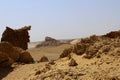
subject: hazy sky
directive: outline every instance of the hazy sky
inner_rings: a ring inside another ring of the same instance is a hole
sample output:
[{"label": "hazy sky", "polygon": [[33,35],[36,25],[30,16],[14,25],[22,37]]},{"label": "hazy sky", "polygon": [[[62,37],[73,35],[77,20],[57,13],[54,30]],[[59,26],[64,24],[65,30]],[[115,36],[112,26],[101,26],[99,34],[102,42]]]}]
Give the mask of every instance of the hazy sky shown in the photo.
[{"label": "hazy sky", "polygon": [[120,0],[0,0],[0,38],[6,26],[10,26],[12,28],[16,29],[22,27],[26,25],[31,25],[32,27],[31,32],[30,30],[31,41],[38,41],[43,40],[45,36],[49,36],[53,37],[57,39],[72,38],[79,38],[88,36],[94,34],[103,34],[110,31],[119,30],[120,28]]}]

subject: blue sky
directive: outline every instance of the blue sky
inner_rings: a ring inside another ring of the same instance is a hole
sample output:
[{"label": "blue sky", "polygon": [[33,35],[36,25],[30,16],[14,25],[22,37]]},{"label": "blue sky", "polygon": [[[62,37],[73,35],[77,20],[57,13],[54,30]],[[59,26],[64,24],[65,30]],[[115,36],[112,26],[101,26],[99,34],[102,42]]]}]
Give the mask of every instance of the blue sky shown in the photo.
[{"label": "blue sky", "polygon": [[32,27],[31,32],[30,30],[31,41],[37,41],[44,40],[45,35],[46,36],[50,36],[53,37],[57,39],[78,38],[85,37],[93,34],[97,34],[99,35],[104,34],[107,32],[116,30],[120,30],[120,0],[0,0],[0,38],[6,26],[8,26],[15,29],[22,27],[26,25],[31,25]]}]

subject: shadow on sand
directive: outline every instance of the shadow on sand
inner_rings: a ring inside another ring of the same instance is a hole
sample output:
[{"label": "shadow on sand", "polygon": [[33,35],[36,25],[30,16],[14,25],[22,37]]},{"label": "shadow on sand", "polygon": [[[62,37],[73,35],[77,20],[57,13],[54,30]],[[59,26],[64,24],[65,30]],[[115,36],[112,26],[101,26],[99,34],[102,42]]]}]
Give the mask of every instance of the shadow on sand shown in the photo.
[{"label": "shadow on sand", "polygon": [[11,72],[13,71],[13,68],[0,68],[0,80],[1,80],[5,77]]}]

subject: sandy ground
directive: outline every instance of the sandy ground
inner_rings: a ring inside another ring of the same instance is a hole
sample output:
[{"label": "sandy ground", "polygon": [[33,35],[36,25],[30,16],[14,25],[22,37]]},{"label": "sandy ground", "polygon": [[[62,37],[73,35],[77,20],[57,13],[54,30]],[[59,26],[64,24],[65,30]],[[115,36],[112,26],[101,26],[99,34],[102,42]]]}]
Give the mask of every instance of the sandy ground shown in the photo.
[{"label": "sandy ground", "polygon": [[[46,62],[40,63],[29,64],[23,65],[21,65],[18,66],[4,78],[1,80],[66,80],[70,78],[70,80],[120,80],[115,77],[118,76],[120,77],[120,58],[117,59],[108,57],[109,56],[105,56],[101,59],[98,59],[96,58],[88,60],[89,59],[83,59],[82,56],[78,56],[74,54],[73,53],[73,58],[75,59],[78,64],[78,66],[76,67],[69,67],[68,65],[70,61],[68,58],[58,59],[60,60],[55,61],[55,65],[50,65],[50,70],[48,69],[45,70],[45,65],[49,63]],[[39,71],[43,71],[43,73],[37,74],[36,76],[36,72],[38,72]],[[64,76],[64,79],[61,78]],[[114,79],[115,78],[117,79]]]},{"label": "sandy ground", "polygon": [[[113,57],[106,55],[105,55],[101,58],[100,59],[96,58],[90,59],[86,59],[81,56],[79,56],[75,54],[71,54],[73,59],[75,59],[78,64],[78,66],[73,67],[69,67],[68,63],[69,65],[70,60],[68,57],[56,60],[54,65],[49,65],[48,62],[44,62],[38,63],[36,62],[32,64],[15,64],[14,63],[13,68],[9,69],[0,69],[1,72],[2,70],[2,76],[0,76],[0,80],[119,80],[120,78],[120,57]],[[41,60],[39,59],[43,56],[47,56],[49,59],[50,60],[54,60],[58,58],[62,51],[66,48],[70,47],[72,45],[64,44],[60,46],[54,47],[56,46],[51,47],[47,47],[35,48],[33,47],[37,44],[33,44],[33,43],[29,45],[29,49],[28,50],[31,54],[35,60],[36,61]]]},{"label": "sandy ground", "polygon": [[[39,63],[41,64],[33,63],[35,64],[30,64],[22,65],[18,64],[20,65],[16,64],[14,66],[16,67],[13,69],[3,70],[3,73],[5,74],[0,73],[1,74],[3,75],[1,77],[0,75],[0,80],[2,79],[3,80],[26,80],[26,77],[27,79],[30,75],[30,73],[34,73],[35,71],[33,70],[39,67],[42,68],[42,66],[46,63]],[[59,56],[65,48],[67,48],[71,46],[70,44],[65,44],[58,46],[53,46],[45,47],[35,48],[35,46],[40,42],[35,42],[30,44],[29,42],[29,48],[28,50],[31,54],[35,61],[41,60],[39,59],[43,56],[49,57],[47,58],[50,60],[54,60],[59,58]],[[4,77],[6,78],[3,78]]]},{"label": "sandy ground", "polygon": [[[44,56],[48,57],[49,60],[54,60],[58,58],[59,58],[59,56],[65,48],[71,47],[71,45],[69,44],[65,44],[58,46],[50,46],[46,47],[34,48],[36,44],[30,44],[29,47],[28,51],[30,52],[35,61],[38,60],[36,61],[40,60],[41,57]],[[33,48],[33,46],[34,46],[34,47]]]}]

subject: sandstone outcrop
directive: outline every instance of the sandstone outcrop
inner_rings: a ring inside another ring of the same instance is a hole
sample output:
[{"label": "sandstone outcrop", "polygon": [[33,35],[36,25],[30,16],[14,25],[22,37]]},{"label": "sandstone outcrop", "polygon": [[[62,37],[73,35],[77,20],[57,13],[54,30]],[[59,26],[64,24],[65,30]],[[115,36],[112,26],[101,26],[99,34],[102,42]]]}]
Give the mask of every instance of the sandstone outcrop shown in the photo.
[{"label": "sandstone outcrop", "polygon": [[1,42],[0,45],[0,66],[10,66],[13,62],[17,62],[28,63],[34,62],[33,58],[32,57],[29,52],[26,51],[21,48],[17,47],[15,47],[11,44],[7,42]]},{"label": "sandstone outcrop", "polygon": [[117,51],[120,46],[120,42],[119,31],[115,31],[117,32],[107,34],[107,35],[98,36],[94,35],[86,38],[81,39],[80,42],[77,43],[71,48],[66,49],[61,53],[60,58],[63,58],[68,56],[69,54],[74,53],[78,55],[85,55],[82,57],[89,59],[96,57],[96,58],[100,58],[104,55],[109,54],[107,55],[112,55],[116,56],[116,55],[118,56],[119,55],[119,51],[117,52],[115,52],[117,48]]},{"label": "sandstone outcrop", "polygon": [[35,62],[34,61],[32,57],[28,51],[23,51],[20,53],[20,57],[18,61],[18,62],[29,63]]},{"label": "sandstone outcrop", "polygon": [[10,67],[14,62],[6,53],[0,52],[0,67]]},{"label": "sandstone outcrop", "polygon": [[7,29],[3,32],[0,44],[0,67],[3,67],[1,66],[5,67],[10,66],[15,62],[30,63],[35,61],[33,59],[29,52],[25,51],[28,47],[28,44],[26,44],[30,41],[29,39],[29,35],[28,30],[32,29],[31,28],[31,26],[26,26],[20,29],[12,29],[8,27],[5,28]]},{"label": "sandstone outcrop", "polygon": [[29,37],[29,33],[28,32],[31,28],[31,26],[26,26],[20,29],[12,29],[8,27],[5,28],[7,29],[3,32],[2,36],[1,41],[9,42],[10,43],[14,46],[19,47],[25,50],[29,48],[28,47],[27,43],[30,42]]},{"label": "sandstone outcrop", "polygon": [[19,58],[19,53],[16,51],[17,50],[13,48],[12,44],[11,44],[7,42],[1,42],[0,45],[0,51],[7,54],[9,57],[15,61],[17,61]]},{"label": "sandstone outcrop", "polygon": [[72,51],[72,48],[67,48],[69,49],[64,49],[60,56],[60,58],[63,58],[69,56]]}]

